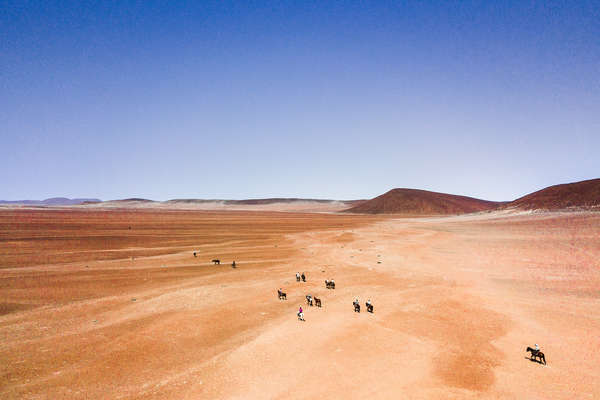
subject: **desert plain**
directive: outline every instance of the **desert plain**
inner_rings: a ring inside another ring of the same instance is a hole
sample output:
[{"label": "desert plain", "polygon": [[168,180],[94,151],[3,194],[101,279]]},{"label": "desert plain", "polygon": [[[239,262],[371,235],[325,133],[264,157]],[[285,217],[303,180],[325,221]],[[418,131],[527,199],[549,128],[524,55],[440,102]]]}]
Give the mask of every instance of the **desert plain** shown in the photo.
[{"label": "desert plain", "polygon": [[[587,212],[522,213],[488,212],[463,216],[416,218],[393,216],[256,211],[73,209],[0,209],[0,398],[7,399],[468,399],[600,399],[600,214]],[[525,348],[538,342],[546,356],[547,366],[530,360]],[[306,306],[305,295],[309,293],[322,299],[322,308]],[[359,314],[352,311],[352,301],[357,296],[364,307]],[[308,282],[295,282],[295,272],[305,272]],[[336,290],[325,289],[324,279],[335,279]],[[375,313],[366,313],[363,303],[371,298]],[[295,315],[301,304],[307,321],[300,322]],[[287,300],[277,299],[277,288],[287,293]],[[222,265],[210,263],[217,257]]]}]

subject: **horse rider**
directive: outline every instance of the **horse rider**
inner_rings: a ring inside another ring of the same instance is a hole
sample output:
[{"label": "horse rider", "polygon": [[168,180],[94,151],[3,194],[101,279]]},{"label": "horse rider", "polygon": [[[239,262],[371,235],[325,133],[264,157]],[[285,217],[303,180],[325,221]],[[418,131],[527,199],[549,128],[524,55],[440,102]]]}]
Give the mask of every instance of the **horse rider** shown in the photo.
[{"label": "horse rider", "polygon": [[536,342],[535,347],[536,354],[540,352],[540,348],[538,344]]},{"label": "horse rider", "polygon": [[298,314],[297,314],[299,319],[302,320],[304,320],[303,314],[303,310],[301,306],[299,308]]},{"label": "horse rider", "polygon": [[369,298],[366,303],[367,308],[370,308],[372,306],[371,301]]},{"label": "horse rider", "polygon": [[353,302],[354,307],[355,306],[359,304],[359,301],[357,296]]}]

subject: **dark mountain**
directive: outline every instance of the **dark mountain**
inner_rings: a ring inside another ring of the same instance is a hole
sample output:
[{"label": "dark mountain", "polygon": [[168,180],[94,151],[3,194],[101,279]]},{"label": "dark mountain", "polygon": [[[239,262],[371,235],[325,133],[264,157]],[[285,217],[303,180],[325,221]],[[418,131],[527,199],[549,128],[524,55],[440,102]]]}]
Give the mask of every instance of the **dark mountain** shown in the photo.
[{"label": "dark mountain", "polygon": [[414,189],[398,188],[390,190],[386,193],[344,211],[354,213],[366,213],[370,214],[391,213],[417,215],[439,215],[462,214],[483,211],[492,210],[505,203],[489,201],[468,197]]},{"label": "dark mountain", "polygon": [[572,208],[589,209],[600,210],[600,179],[593,179],[572,183],[562,184],[551,186],[524,196],[507,204],[502,208],[517,208],[525,210],[539,209],[546,210],[556,210]]}]

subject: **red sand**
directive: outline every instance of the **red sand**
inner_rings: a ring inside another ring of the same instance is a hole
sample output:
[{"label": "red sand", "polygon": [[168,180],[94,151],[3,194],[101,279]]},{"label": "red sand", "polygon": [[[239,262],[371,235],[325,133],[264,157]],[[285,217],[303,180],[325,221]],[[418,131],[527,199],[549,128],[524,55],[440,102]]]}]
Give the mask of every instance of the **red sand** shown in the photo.
[{"label": "red sand", "polygon": [[[597,345],[600,331],[600,215],[580,213],[505,217],[479,216],[420,219],[388,219],[351,215],[137,211],[11,211],[0,211],[0,398],[170,398],[174,399],[323,398],[464,398],[563,399],[600,398],[600,356]],[[524,348],[538,342],[547,356],[548,366],[529,361]],[[375,314],[352,312],[353,297],[373,299]],[[307,307],[303,301],[307,292],[322,298],[323,308]],[[323,280],[335,277],[337,289],[325,290]],[[294,273],[306,271],[308,283],[296,283]],[[295,312],[302,303],[307,322],[298,322]],[[277,301],[277,287],[287,292],[288,301]],[[226,265],[214,266],[208,262],[217,256]],[[235,258],[238,268],[228,266]]]}]

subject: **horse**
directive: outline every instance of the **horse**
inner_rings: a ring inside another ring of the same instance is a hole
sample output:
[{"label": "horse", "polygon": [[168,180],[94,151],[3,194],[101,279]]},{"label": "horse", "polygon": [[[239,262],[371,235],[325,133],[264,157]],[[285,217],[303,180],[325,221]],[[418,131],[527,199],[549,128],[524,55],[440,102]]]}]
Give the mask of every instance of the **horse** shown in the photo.
[{"label": "horse", "polygon": [[296,281],[299,282],[300,282],[301,279],[299,274],[297,272],[296,277]]},{"label": "horse", "polygon": [[283,292],[280,290],[278,290],[278,299],[281,300],[287,300],[287,296],[285,292]]},{"label": "horse", "polygon": [[530,347],[527,347],[526,352],[531,352],[530,360],[538,361],[537,360],[538,357],[541,360],[538,362],[542,363],[542,361],[544,365],[546,365],[546,361],[544,353],[540,351]]},{"label": "horse", "polygon": [[307,303],[309,306],[313,306],[313,300],[312,296],[308,295],[306,295],[306,299]]},{"label": "horse", "polygon": [[366,308],[368,312],[373,313],[373,310],[374,308],[372,304],[366,303]]},{"label": "horse", "polygon": [[220,264],[220,259],[213,259],[211,262],[215,264],[215,265]]},{"label": "horse", "polygon": [[305,315],[301,312],[299,312],[297,313],[298,319],[298,320],[303,321],[305,321],[304,316]]},{"label": "horse", "polygon": [[358,303],[353,303],[354,305],[354,311],[360,313],[360,304]]},{"label": "horse", "polygon": [[321,299],[320,299],[316,297],[314,297],[315,304],[317,307],[321,307]]},{"label": "horse", "polygon": [[306,282],[306,277],[304,273],[302,273],[301,277],[303,282]]},{"label": "horse", "polygon": [[331,284],[329,280],[325,280],[325,284],[327,289],[329,289]]},{"label": "horse", "polygon": [[330,281],[330,287],[331,289],[335,289],[335,283],[332,279],[332,281]]}]

